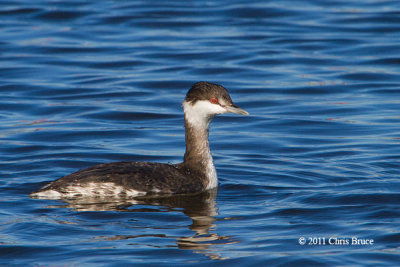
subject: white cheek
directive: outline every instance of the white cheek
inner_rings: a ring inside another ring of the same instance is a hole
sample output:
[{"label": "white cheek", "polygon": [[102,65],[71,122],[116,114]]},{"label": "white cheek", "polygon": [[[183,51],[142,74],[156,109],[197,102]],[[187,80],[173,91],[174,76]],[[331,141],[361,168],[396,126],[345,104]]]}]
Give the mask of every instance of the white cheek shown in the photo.
[{"label": "white cheek", "polygon": [[213,104],[206,100],[200,100],[202,101],[198,101],[193,105],[192,105],[186,102],[183,102],[183,106],[186,118],[190,124],[203,127],[208,127],[208,125],[211,119],[216,115],[220,114],[227,113],[227,110],[216,104]]}]

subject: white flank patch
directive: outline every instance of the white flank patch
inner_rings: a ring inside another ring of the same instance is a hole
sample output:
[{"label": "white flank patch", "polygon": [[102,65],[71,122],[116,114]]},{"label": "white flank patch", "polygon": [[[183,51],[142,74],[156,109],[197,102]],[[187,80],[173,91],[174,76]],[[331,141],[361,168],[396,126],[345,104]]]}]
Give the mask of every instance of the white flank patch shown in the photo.
[{"label": "white flank patch", "polygon": [[70,198],[83,196],[84,197],[133,197],[146,195],[146,192],[131,189],[127,189],[121,186],[117,185],[113,183],[88,183],[90,184],[78,185],[71,185],[67,186],[60,192],[52,189],[31,194],[32,197],[45,198],[49,199]]}]

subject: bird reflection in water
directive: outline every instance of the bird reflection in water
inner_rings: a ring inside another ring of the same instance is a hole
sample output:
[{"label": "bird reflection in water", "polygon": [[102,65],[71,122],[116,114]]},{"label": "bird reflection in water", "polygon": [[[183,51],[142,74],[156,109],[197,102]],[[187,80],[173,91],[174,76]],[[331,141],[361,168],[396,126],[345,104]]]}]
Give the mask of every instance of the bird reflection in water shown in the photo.
[{"label": "bird reflection in water", "polygon": [[[218,214],[216,204],[217,189],[214,189],[193,195],[181,195],[144,197],[132,199],[110,198],[85,198],[81,197],[72,199],[63,199],[62,201],[67,204],[47,207],[52,208],[58,208],[63,207],[72,209],[78,211],[111,211],[141,213],[142,212],[150,213],[169,212],[174,212],[178,211],[182,212],[192,220],[192,224],[188,228],[196,234],[189,236],[183,236],[176,238],[176,243],[179,249],[191,250],[196,253],[201,253],[212,259],[225,259],[210,249],[211,246],[218,245],[234,244],[239,242],[227,236],[221,236],[216,233],[212,233],[216,226],[215,221]],[[167,235],[156,233],[158,234],[130,235],[118,235],[96,238],[110,241],[113,240],[124,240],[144,237],[171,238]],[[146,226],[146,230],[150,229]]]}]

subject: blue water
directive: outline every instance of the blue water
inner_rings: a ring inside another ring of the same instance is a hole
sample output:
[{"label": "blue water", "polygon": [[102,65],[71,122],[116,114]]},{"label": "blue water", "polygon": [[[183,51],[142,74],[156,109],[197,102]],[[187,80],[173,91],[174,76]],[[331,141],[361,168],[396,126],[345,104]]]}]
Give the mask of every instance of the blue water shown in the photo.
[{"label": "blue water", "polygon": [[[36,1],[2,1],[0,8],[0,265],[25,266],[82,266],[157,265],[296,266],[396,266],[400,261],[400,6],[398,0],[260,1]],[[218,191],[192,196],[144,200],[117,200],[103,199],[58,201],[31,199],[28,194],[47,182],[81,169],[100,163],[118,161],[181,162],[185,148],[181,103],[187,90],[197,80],[220,83],[229,90],[235,103],[249,111],[251,116],[224,115],[214,119],[210,133],[211,147],[220,182]],[[353,238],[368,240],[369,244],[353,244]]]}]

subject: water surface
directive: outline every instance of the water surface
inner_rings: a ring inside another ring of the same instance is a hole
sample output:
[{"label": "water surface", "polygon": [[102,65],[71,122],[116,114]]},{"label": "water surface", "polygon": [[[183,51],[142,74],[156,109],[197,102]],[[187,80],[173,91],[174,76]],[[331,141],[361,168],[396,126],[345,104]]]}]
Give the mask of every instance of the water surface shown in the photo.
[{"label": "water surface", "polygon": [[[45,265],[170,265],[174,264],[248,266],[344,265],[349,266],[394,266],[399,262],[400,146],[400,6],[398,1],[373,0],[365,1],[206,1],[19,1],[3,1],[0,11],[0,265]],[[126,200],[98,199],[82,199],[59,201],[29,199],[29,194],[47,182],[86,167],[113,161],[135,161],[180,162],[185,150],[181,102],[192,83],[203,80],[221,84],[229,90],[234,101],[250,112],[251,116],[224,115],[215,119],[210,130],[210,142],[220,182],[218,190],[194,196],[176,196],[171,198]],[[352,245],[353,238],[373,240],[373,245]],[[306,245],[298,244],[303,237]]]}]

